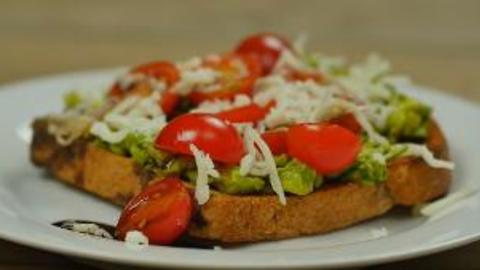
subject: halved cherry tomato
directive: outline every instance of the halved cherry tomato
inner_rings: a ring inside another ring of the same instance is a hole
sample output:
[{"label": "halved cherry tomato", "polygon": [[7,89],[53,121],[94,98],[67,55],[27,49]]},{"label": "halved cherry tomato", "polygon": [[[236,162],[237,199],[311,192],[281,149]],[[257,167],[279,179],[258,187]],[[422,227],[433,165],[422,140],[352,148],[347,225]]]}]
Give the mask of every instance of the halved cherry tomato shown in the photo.
[{"label": "halved cherry tomato", "polygon": [[[158,61],[141,65],[132,69],[129,73],[139,73],[164,81],[169,88],[180,79],[180,73],[173,63],[165,61]],[[152,87],[146,82],[140,82],[130,87],[130,89],[124,90],[121,89],[118,83],[115,83],[110,90],[110,96],[120,99],[128,95],[149,96],[152,92]],[[163,92],[161,100],[159,104],[164,112],[167,114],[171,113],[177,105],[181,97],[168,89]]]},{"label": "halved cherry tomato", "polygon": [[242,138],[233,126],[213,115],[209,114],[191,113],[177,117],[170,122],[162,130],[155,140],[155,146],[159,149],[174,153],[192,155],[189,144],[193,144],[201,150],[208,154],[213,160],[229,164],[235,164],[239,162],[244,155],[245,152]]},{"label": "halved cherry tomato", "polygon": [[276,131],[268,131],[262,134],[262,139],[266,142],[270,149],[273,155],[278,155],[282,154],[287,153],[287,149],[286,140],[287,131],[285,130],[280,130]]},{"label": "halved cherry tomato", "polygon": [[210,59],[204,65],[220,73],[220,77],[213,90],[212,88],[207,92],[198,89],[198,91],[193,91],[189,96],[192,102],[198,104],[205,100],[222,99],[230,99],[239,94],[243,94],[250,95],[253,89],[254,84],[256,80],[260,75],[261,71],[260,63],[257,57],[248,55],[229,54],[222,57]]},{"label": "halved cherry tomato", "polygon": [[134,230],[139,230],[148,238],[150,243],[157,244],[166,245],[171,243],[178,239],[187,228],[191,217],[194,204],[193,200],[188,190],[180,179],[172,177],[154,182],[152,185],[146,187],[142,192],[130,200],[125,207],[117,224],[115,233],[116,237],[123,240],[128,232]]},{"label": "halved cherry tomato", "polygon": [[162,94],[160,101],[160,108],[161,106],[163,112],[168,115],[171,114],[178,104],[179,104],[180,100],[180,96],[169,89],[166,89]]},{"label": "halved cherry tomato", "polygon": [[239,123],[252,122],[254,123],[261,120],[265,118],[270,109],[268,106],[264,108],[254,103],[248,105],[231,109],[229,110],[220,112],[216,114],[217,117],[225,121],[233,123]]},{"label": "halved cherry tomato", "polygon": [[358,122],[355,117],[352,113],[347,113],[335,118],[334,118],[329,121],[330,123],[339,125],[357,134],[358,134],[362,131],[362,127],[361,126]]},{"label": "halved cherry tomato", "polygon": [[291,48],[290,43],[284,38],[276,34],[270,33],[262,33],[250,36],[240,42],[235,51],[240,54],[251,55],[255,55],[260,58],[261,63],[262,67],[262,74],[265,75],[270,73],[278,59],[280,55],[283,50]]},{"label": "halved cherry tomato", "polygon": [[131,70],[131,73],[139,73],[158,79],[162,80],[166,83],[168,87],[172,85],[177,82],[180,78],[180,74],[178,70],[174,64],[170,62],[166,61],[155,61],[157,62],[152,62],[141,65],[136,67]]},{"label": "halved cherry tomato", "polygon": [[286,138],[287,144],[287,150],[289,155],[305,163],[315,169],[319,174],[329,175],[338,173],[350,166],[355,160],[361,148],[361,140],[359,136],[347,129],[337,125],[321,123],[322,124],[301,124],[295,125],[289,128]]}]

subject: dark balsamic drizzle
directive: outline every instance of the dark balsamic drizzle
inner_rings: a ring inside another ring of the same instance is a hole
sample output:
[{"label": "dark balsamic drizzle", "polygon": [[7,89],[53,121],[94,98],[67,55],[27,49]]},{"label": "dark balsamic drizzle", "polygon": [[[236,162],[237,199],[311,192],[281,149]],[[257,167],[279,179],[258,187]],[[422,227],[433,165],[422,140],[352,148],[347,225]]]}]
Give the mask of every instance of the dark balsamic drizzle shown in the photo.
[{"label": "dark balsamic drizzle", "polygon": [[[172,244],[169,246],[184,248],[212,249],[216,246],[220,246],[220,243],[201,239],[194,238],[187,235],[184,235]],[[72,224],[94,224],[107,232],[112,236],[116,235],[115,234],[115,227],[111,225],[99,222],[90,221],[84,220],[76,220],[71,219],[67,220],[63,220],[52,223],[52,225],[66,230],[73,231]],[[94,237],[100,237],[105,239],[119,241],[118,239],[111,239],[107,237],[103,237],[89,234],[85,234]]]}]

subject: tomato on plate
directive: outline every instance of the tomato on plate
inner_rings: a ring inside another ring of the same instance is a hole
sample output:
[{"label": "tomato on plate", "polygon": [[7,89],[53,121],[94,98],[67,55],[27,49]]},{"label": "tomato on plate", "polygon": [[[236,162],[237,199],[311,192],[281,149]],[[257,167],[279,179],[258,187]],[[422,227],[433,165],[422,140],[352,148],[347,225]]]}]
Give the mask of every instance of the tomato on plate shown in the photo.
[{"label": "tomato on plate", "polygon": [[[180,101],[180,96],[173,92],[169,88],[180,79],[180,72],[173,63],[166,61],[157,61],[141,65],[134,68],[129,72],[133,74],[138,73],[163,81],[166,84],[167,88],[162,94],[159,104],[164,112],[168,115],[173,111]],[[129,95],[147,96],[151,94],[153,89],[147,81],[139,82],[133,85],[128,89],[121,89],[119,83],[115,83],[110,90],[109,95],[118,99],[121,99]]]},{"label": "tomato on plate", "polygon": [[180,179],[171,177],[154,182],[147,187],[139,194],[130,200],[125,207],[117,224],[115,234],[117,238],[123,240],[128,232],[134,230],[140,231],[148,238],[150,243],[164,245],[170,244],[180,237],[187,228],[192,214],[194,202],[188,190]]},{"label": "tomato on plate", "polygon": [[245,154],[244,146],[242,138],[234,127],[226,122],[215,116],[210,114],[188,113],[173,119],[161,131],[155,139],[155,146],[159,149],[178,154],[192,155],[190,148],[190,144],[194,144],[198,148],[208,154],[212,160],[229,164],[237,164]]},{"label": "tomato on plate", "polygon": [[260,58],[262,69],[262,74],[264,75],[269,74],[275,65],[283,50],[292,48],[291,47],[290,43],[284,38],[276,34],[270,33],[262,33],[253,35],[246,38],[238,45],[235,51],[240,54],[249,55],[254,55]]},{"label": "tomato on plate", "polygon": [[361,141],[360,136],[354,133],[349,130],[338,125],[325,123],[318,124],[298,124],[290,127],[286,136],[287,150],[289,155],[305,163],[313,168],[320,174],[329,175],[339,173],[354,163],[361,148]]},{"label": "tomato on plate", "polygon": [[268,105],[263,107],[255,103],[250,104],[245,106],[235,108],[217,113],[216,116],[221,119],[228,122],[235,123],[245,123],[250,122],[255,123],[265,118],[272,106]]},{"label": "tomato on plate", "polygon": [[280,130],[276,131],[268,131],[262,134],[262,138],[266,143],[269,147],[273,155],[278,155],[282,154],[287,153],[287,149],[286,140],[287,131],[285,130]]},{"label": "tomato on plate", "polygon": [[256,56],[232,54],[228,54],[221,57],[209,59],[203,65],[212,69],[220,74],[218,81],[213,85],[209,85],[210,90],[198,89],[193,91],[189,96],[191,101],[196,104],[200,103],[206,100],[223,99],[231,99],[238,94],[243,94],[250,95],[253,89],[256,79],[260,76],[261,70],[260,62]]},{"label": "tomato on plate", "polygon": [[362,127],[361,126],[358,122],[355,117],[352,113],[347,113],[332,119],[329,122],[333,124],[336,124],[345,128],[357,134],[358,134],[362,131]]}]

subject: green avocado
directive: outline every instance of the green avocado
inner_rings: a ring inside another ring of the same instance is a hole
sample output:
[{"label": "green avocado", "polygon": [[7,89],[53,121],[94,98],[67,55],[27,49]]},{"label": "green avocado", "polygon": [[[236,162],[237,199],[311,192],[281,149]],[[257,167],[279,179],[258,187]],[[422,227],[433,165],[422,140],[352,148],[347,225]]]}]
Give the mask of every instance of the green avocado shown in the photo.
[{"label": "green avocado", "polygon": [[404,146],[392,144],[380,144],[369,141],[364,142],[355,164],[342,175],[341,178],[350,180],[359,181],[365,184],[374,184],[385,181],[387,178],[387,161],[396,157],[404,153],[407,150]]},{"label": "green avocado", "polygon": [[427,125],[431,112],[431,108],[415,99],[399,94],[395,94],[391,102],[394,109],[392,113],[387,117],[385,132],[388,137],[391,141],[397,141],[400,139],[422,139],[426,137],[427,133]]},{"label": "green avocado", "polygon": [[305,195],[311,193],[314,189],[322,184],[322,179],[317,175],[315,171],[306,165],[292,158],[285,166],[278,169],[278,173],[282,183],[285,192],[291,193],[297,195]]},{"label": "green avocado", "polygon": [[217,179],[212,183],[219,191],[230,194],[248,194],[263,191],[265,186],[265,182],[262,178],[253,176],[241,176],[239,167],[234,167],[222,171],[220,179]]}]

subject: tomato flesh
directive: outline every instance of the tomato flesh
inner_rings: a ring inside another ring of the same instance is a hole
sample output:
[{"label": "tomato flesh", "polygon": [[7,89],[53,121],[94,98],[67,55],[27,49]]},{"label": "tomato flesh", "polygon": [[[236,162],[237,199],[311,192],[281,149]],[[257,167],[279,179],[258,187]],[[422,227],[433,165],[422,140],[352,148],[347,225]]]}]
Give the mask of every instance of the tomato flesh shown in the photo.
[{"label": "tomato flesh", "polygon": [[231,109],[229,110],[220,112],[216,114],[217,117],[225,121],[233,123],[242,123],[251,122],[255,123],[265,118],[270,108],[266,107],[266,108],[260,106],[254,103],[248,105]]},{"label": "tomato flesh", "polygon": [[275,65],[283,50],[292,48],[291,47],[290,43],[284,38],[276,34],[270,33],[262,33],[253,35],[246,38],[238,45],[235,51],[240,54],[250,55],[254,55],[260,58],[262,68],[262,74],[264,75],[269,74]]},{"label": "tomato flesh", "polygon": [[298,124],[289,128],[286,138],[287,150],[289,155],[305,163],[313,168],[319,173],[325,175],[330,175],[339,173],[351,165],[356,159],[361,147],[361,140],[359,136],[349,130],[338,125],[322,123],[320,124]]},{"label": "tomato flesh", "polygon": [[196,104],[200,103],[206,100],[223,99],[232,99],[236,95],[241,94],[250,95],[253,89],[256,79],[260,76],[261,68],[258,58],[254,56],[233,54],[229,54],[222,57],[206,61],[205,66],[214,70],[220,74],[220,77],[215,89],[206,92],[199,89],[192,92],[189,97],[192,102]]},{"label": "tomato flesh", "polygon": [[167,90],[163,92],[159,104],[165,114],[170,115],[174,110],[176,108],[180,101],[180,96],[169,89],[167,89]]},{"label": "tomato flesh", "polygon": [[245,153],[243,142],[241,137],[234,127],[221,119],[211,114],[189,113],[178,117],[169,122],[158,135],[155,141],[155,146],[159,149],[178,154],[192,155],[189,144],[193,144],[201,150],[208,154],[212,160],[229,164],[235,164],[239,162]]},{"label": "tomato flesh", "polygon": [[352,113],[348,113],[332,119],[329,122],[333,124],[336,124],[345,128],[357,134],[358,134],[362,131],[362,127],[361,126],[358,122],[355,117]]},{"label": "tomato flesh", "polygon": [[166,61],[155,61],[138,66],[132,69],[130,73],[138,73],[158,79],[162,80],[169,86],[170,86],[177,82],[180,78],[180,74],[178,70],[174,64],[170,62]]},{"label": "tomato flesh", "polygon": [[[162,94],[162,96],[159,105],[167,115],[171,113],[179,103],[180,97],[172,91],[169,88],[180,79],[180,73],[176,66],[170,62],[164,61],[157,61],[138,66],[132,69],[129,73],[139,73],[162,81],[166,84],[167,88]],[[128,89],[122,89],[118,83],[115,83],[110,90],[109,95],[114,98],[121,99],[128,95],[149,96],[153,90],[150,84],[146,80],[133,85]]]},{"label": "tomato flesh", "polygon": [[262,138],[266,143],[269,147],[273,155],[278,155],[287,153],[287,149],[286,140],[287,131],[285,130],[279,130],[277,131],[268,131],[262,134]]},{"label": "tomato flesh", "polygon": [[115,233],[116,237],[123,240],[128,232],[134,230],[140,231],[148,238],[150,243],[155,244],[166,245],[170,244],[180,237],[187,228],[191,217],[194,203],[192,198],[188,190],[180,179],[171,177],[154,182],[152,185],[146,187],[142,192],[130,200],[125,207],[117,224]]}]

